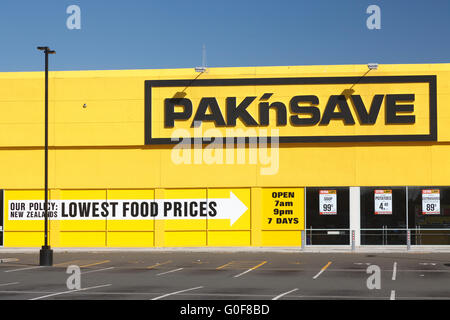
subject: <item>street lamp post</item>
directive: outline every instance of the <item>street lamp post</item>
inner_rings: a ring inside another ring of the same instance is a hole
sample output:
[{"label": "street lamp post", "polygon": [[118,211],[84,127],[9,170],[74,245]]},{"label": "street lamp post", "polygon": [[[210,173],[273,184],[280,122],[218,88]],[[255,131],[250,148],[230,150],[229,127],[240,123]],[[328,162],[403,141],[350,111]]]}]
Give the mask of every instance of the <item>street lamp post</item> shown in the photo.
[{"label": "street lamp post", "polygon": [[44,207],[45,235],[44,233],[45,242],[40,251],[40,266],[53,266],[53,251],[50,246],[48,242],[48,55],[57,53],[47,47],[37,47],[37,50],[44,51],[45,55],[45,149],[45,201]]}]

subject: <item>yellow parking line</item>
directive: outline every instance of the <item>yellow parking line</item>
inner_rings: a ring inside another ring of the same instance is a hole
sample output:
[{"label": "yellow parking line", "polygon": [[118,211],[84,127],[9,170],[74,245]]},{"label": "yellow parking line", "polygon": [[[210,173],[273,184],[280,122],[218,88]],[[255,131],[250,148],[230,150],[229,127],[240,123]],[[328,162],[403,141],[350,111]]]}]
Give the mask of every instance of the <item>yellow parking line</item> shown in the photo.
[{"label": "yellow parking line", "polygon": [[232,261],[228,263],[217,268],[215,269],[218,270],[219,270],[233,263],[235,261]]},{"label": "yellow parking line", "polygon": [[324,271],[330,266],[332,262],[330,261],[321,269]]},{"label": "yellow parking line", "polygon": [[243,272],[239,274],[234,276],[234,278],[240,277],[241,276],[258,268],[266,263],[267,263],[267,261],[263,261],[263,262]]},{"label": "yellow parking line", "polygon": [[147,267],[147,269],[152,269],[158,266],[164,265],[173,262],[169,260],[170,261],[168,261],[161,263],[157,263],[154,265]]},{"label": "yellow parking line", "polygon": [[219,270],[229,266],[232,266],[238,269],[247,268],[249,268],[249,270],[253,270],[261,266],[266,263],[267,263],[267,261],[263,261],[263,262],[255,266],[251,267],[253,264],[259,262],[257,261],[232,261],[230,262],[225,264],[215,269],[218,270]]},{"label": "yellow parking line", "polygon": [[267,263],[267,261],[263,261],[263,262],[251,268],[250,270],[254,270],[258,268],[266,263]]},{"label": "yellow parking line", "polygon": [[65,262],[57,264],[52,265],[55,266],[62,266],[68,264],[66,265],[73,264],[76,262],[78,262],[81,260],[73,260],[71,261]]},{"label": "yellow parking line", "polygon": [[98,265],[110,262],[110,260],[105,260],[103,261],[102,261],[86,265],[80,266],[80,268],[84,267],[88,267],[96,265]]}]

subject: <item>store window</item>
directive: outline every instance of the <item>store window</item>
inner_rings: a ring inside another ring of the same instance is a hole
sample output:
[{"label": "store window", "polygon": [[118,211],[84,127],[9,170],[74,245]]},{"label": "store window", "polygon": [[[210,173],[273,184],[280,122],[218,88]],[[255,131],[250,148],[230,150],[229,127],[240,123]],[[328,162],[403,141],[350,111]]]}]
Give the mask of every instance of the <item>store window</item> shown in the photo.
[{"label": "store window", "polygon": [[349,217],[349,187],[315,187],[313,188],[306,188],[306,239],[308,245],[350,245]]},{"label": "store window", "polygon": [[361,245],[406,245],[406,187],[393,187],[384,186],[380,187],[361,187],[360,192],[361,218]]},{"label": "store window", "polygon": [[408,187],[408,226],[411,230],[411,245],[450,245],[450,187],[434,186],[423,186],[421,187]]}]

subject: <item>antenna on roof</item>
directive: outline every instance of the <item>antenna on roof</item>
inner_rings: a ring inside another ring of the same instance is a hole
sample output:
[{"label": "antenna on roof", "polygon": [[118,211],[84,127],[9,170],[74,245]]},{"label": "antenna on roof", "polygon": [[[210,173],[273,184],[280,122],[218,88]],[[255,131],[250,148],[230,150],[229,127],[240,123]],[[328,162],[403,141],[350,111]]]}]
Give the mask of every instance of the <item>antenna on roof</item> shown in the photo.
[{"label": "antenna on roof", "polygon": [[202,66],[200,67],[196,67],[195,70],[197,72],[203,73],[207,71],[206,62],[206,48],[205,44],[203,44],[202,49]]}]

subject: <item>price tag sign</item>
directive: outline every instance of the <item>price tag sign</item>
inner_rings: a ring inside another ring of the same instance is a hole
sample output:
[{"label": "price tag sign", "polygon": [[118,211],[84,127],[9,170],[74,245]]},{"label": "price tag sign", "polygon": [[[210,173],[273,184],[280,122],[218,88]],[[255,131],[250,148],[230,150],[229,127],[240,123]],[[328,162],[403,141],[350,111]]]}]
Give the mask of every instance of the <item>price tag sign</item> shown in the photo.
[{"label": "price tag sign", "polygon": [[422,190],[422,214],[425,215],[439,215],[440,213],[440,190],[436,189],[431,190],[429,189],[425,189],[427,190]]},{"label": "price tag sign", "polygon": [[374,195],[374,203],[375,209],[374,211],[376,215],[391,215],[392,213],[392,190],[375,190]]},{"label": "price tag sign", "polygon": [[319,193],[319,209],[320,215],[336,215],[337,213],[337,194],[336,190],[320,190]]}]

